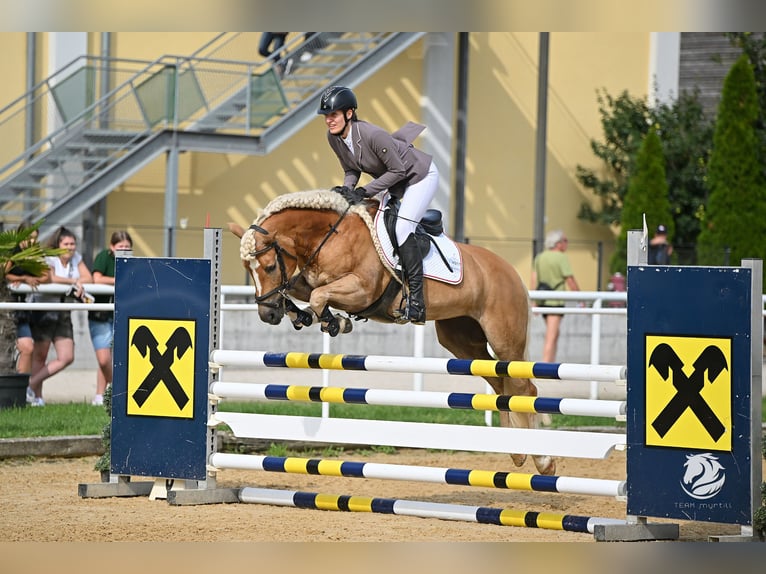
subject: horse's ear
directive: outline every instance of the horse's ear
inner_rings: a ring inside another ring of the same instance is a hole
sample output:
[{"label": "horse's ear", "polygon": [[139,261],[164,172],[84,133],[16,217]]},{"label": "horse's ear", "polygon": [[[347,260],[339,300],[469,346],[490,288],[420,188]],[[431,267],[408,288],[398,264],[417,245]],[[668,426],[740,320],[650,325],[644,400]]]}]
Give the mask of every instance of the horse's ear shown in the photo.
[{"label": "horse's ear", "polygon": [[244,229],[238,224],[233,222],[229,222],[227,225],[229,230],[237,237],[241,239],[244,234]]}]

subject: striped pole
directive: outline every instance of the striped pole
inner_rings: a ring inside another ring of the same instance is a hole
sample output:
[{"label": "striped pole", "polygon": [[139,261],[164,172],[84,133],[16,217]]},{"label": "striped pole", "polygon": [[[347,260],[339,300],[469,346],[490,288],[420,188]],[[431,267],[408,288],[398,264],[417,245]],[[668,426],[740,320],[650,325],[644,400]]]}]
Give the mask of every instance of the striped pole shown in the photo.
[{"label": "striped pole", "polygon": [[210,460],[212,466],[218,469],[252,470],[298,474],[425,482],[477,487],[619,497],[626,495],[626,482],[615,480],[539,475],[496,471],[457,469],[404,465],[286,457],[221,453],[214,453]]},{"label": "striped pole", "polygon": [[330,387],[229,382],[218,381],[211,386],[211,393],[222,398],[269,401],[273,400],[392,406],[443,408],[530,413],[546,413],[585,416],[624,418],[626,410],[626,401],[619,401],[561,398],[552,398],[447,392]]},{"label": "striped pole", "polygon": [[558,530],[593,534],[595,524],[627,524],[625,520],[559,514],[452,504],[423,502],[399,499],[354,496],[244,487],[239,494],[240,502],[322,510],[378,513],[500,525]]},{"label": "striped pole", "polygon": [[617,381],[626,379],[626,367],[613,365],[592,365],[565,363],[543,363],[539,362],[428,358],[395,356],[353,355],[291,352],[283,353],[253,351],[215,350],[210,355],[211,367],[267,367],[390,372],[466,375],[486,377],[507,376],[518,378],[529,378],[586,381]]}]

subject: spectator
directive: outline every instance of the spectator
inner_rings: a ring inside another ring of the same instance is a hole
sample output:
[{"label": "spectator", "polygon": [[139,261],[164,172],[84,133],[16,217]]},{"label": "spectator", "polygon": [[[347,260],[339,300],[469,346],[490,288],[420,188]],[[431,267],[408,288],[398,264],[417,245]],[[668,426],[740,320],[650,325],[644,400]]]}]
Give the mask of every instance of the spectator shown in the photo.
[{"label": "spectator", "polygon": [[673,254],[673,248],[668,241],[667,233],[667,229],[665,225],[661,224],[657,227],[654,237],[650,240],[647,260],[650,265],[670,265],[670,256]]},{"label": "spectator", "polygon": [[[270,58],[275,53],[279,53],[286,41],[287,32],[280,32],[276,33],[272,32],[263,32],[259,41],[258,52],[263,58]],[[281,56],[277,55],[273,60],[278,60]]]},{"label": "spectator", "polygon": [[[14,314],[17,336],[16,347],[18,354],[16,368],[18,373],[31,374],[32,368],[32,355],[34,343],[32,336],[30,322],[31,314],[29,310],[16,310]],[[10,285],[15,287],[21,284],[29,285],[32,289],[36,289],[39,284],[50,281],[49,272],[41,276],[36,276],[21,268],[13,265],[9,262],[5,276]],[[37,241],[38,233],[35,229],[29,237],[29,240],[21,243],[14,249],[14,253],[18,253]],[[28,294],[15,293],[12,301],[19,302],[27,300]],[[28,223],[20,223],[17,231],[21,231],[29,227]],[[28,387],[27,394],[28,402],[32,401],[33,395]]]},{"label": "spectator", "polygon": [[[31,328],[34,344],[32,359],[32,374],[29,385],[33,393],[32,406],[44,406],[44,400],[42,395],[43,383],[46,379],[62,370],[72,363],[74,358],[74,343],[71,311],[42,311],[33,313]],[[60,227],[54,235],[51,246],[66,249],[61,255],[45,258],[51,270],[50,283],[71,285],[71,295],[75,298],[81,300],[86,296],[82,283],[92,283],[92,276],[84,262],[80,253],[76,251],[77,243],[74,233],[65,227]],[[63,302],[66,297],[54,294],[37,294],[36,300],[46,302]],[[53,343],[56,357],[46,364],[51,343]]]},{"label": "spectator", "polygon": [[[532,287],[537,290],[545,290],[562,291],[567,289],[571,291],[580,291],[579,286],[574,276],[566,251],[568,247],[568,240],[563,231],[555,230],[547,234],[545,240],[546,249],[535,257],[531,280]],[[543,362],[554,362],[556,358],[560,326],[564,314],[544,313],[543,318],[546,325],[546,331],[543,349]],[[564,301],[560,300],[547,299],[538,303],[540,307],[560,308],[564,306]]]},{"label": "spectator", "polygon": [[[92,402],[93,405],[103,405],[103,394],[112,380],[113,311],[96,311],[90,310],[88,314],[88,326],[98,365],[96,388],[96,393]],[[131,250],[133,244],[132,239],[127,231],[115,231],[111,236],[109,247],[98,253],[95,258],[92,270],[94,283],[114,286],[115,266],[115,251],[120,250]],[[112,295],[95,295],[95,303],[109,303],[115,301]]]},{"label": "spectator", "polygon": [[272,58],[276,71],[280,77],[288,75],[296,69],[295,62],[298,60],[303,63],[307,62],[313,57],[313,53],[322,46],[319,32],[308,32],[304,33],[304,46],[289,57],[284,64],[280,61],[285,57],[280,53],[285,44],[288,32],[263,32],[259,42],[258,53],[265,58]]}]

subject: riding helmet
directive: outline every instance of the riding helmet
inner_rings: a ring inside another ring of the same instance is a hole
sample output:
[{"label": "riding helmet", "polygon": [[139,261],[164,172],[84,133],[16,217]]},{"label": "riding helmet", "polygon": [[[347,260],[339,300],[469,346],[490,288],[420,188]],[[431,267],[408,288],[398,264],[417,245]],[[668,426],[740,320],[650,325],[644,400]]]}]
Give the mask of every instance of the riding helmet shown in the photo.
[{"label": "riding helmet", "polygon": [[321,95],[319,108],[316,114],[326,115],[336,110],[357,109],[357,100],[355,95],[351,89],[343,86],[333,86],[326,89]]}]

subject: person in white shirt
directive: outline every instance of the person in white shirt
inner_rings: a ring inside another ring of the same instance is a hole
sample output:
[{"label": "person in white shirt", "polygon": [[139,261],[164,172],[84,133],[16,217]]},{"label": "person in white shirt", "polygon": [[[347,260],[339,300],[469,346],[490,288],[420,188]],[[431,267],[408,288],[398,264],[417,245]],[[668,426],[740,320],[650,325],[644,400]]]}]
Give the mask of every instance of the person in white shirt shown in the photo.
[{"label": "person in white shirt", "polygon": [[[36,311],[32,313],[31,327],[34,344],[32,359],[32,374],[29,381],[29,386],[34,396],[31,402],[32,406],[45,406],[42,394],[43,383],[46,379],[62,370],[74,361],[74,341],[71,311]],[[85,264],[81,254],[76,251],[77,241],[73,232],[62,226],[56,232],[51,242],[51,246],[66,249],[60,256],[46,257],[46,261],[51,269],[50,282],[54,284],[72,285],[71,296],[78,299],[83,297],[84,292],[82,284],[93,282],[91,273]],[[65,297],[57,294],[37,294],[37,300],[51,302],[64,301]],[[46,363],[52,342],[56,358]]]}]

